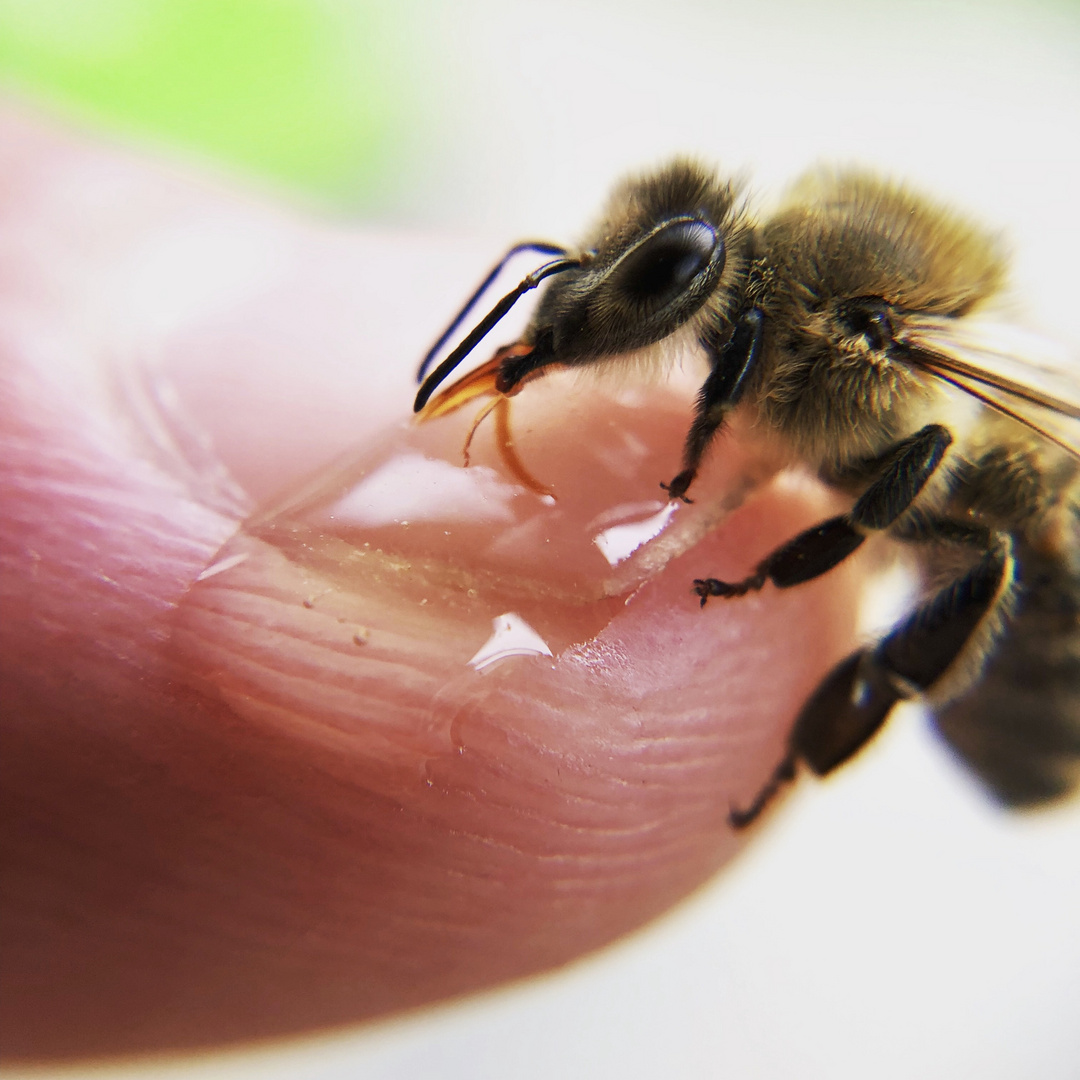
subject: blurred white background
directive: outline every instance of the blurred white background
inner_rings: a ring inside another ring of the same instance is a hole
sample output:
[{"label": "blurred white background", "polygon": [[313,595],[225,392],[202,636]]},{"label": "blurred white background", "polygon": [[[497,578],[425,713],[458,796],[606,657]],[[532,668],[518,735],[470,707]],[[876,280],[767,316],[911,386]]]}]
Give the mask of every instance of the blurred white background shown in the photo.
[{"label": "blurred white background", "polygon": [[[742,861],[661,923],[571,969],[397,1021],[247,1052],[182,1061],[34,1073],[59,1076],[395,1078],[696,1077],[781,1078],[949,1078],[1073,1080],[1080,1075],[1080,810],[1074,806],[1022,818],[994,811],[936,740],[919,712],[908,709],[859,761],[823,785],[804,784],[773,816]],[[1076,291],[1080,281],[1080,10],[1065,3],[767,2],[603,0],[465,0],[443,5],[406,1],[411,77],[423,79],[424,133],[410,136],[408,184],[384,203],[384,221],[491,245],[492,260],[520,235],[574,239],[616,176],[673,152],[693,152],[747,178],[765,200],[814,161],[859,161],[912,179],[1004,231],[1014,251],[1018,317],[1080,352]],[[474,283],[448,282],[448,310]]]}]

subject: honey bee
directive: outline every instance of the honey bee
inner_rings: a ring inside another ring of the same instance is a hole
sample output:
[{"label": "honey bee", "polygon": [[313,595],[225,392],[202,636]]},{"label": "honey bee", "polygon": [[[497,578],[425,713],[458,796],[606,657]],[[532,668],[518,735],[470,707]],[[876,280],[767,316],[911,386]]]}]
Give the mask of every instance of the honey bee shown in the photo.
[{"label": "honey bee", "polygon": [[[697,398],[679,470],[664,486],[671,498],[687,501],[704,455],[734,410],[745,410],[801,461],[853,499],[850,511],[818,523],[764,556],[750,576],[734,583],[706,576],[692,581],[700,602],[735,599],[770,584],[787,589],[826,574],[877,532],[916,548],[933,581],[918,605],[877,642],[854,651],[827,675],[801,710],[775,772],[749,805],[730,811],[733,827],[747,826],[802,763],[820,776],[829,773],[867,744],[899,701],[925,701],[941,734],[999,800],[1010,806],[1040,805],[1070,793],[1080,782],[1080,393],[1066,366],[1036,362],[988,321],[985,312],[1002,290],[1007,262],[997,239],[900,183],[857,170],[812,172],[796,184],[778,210],[761,222],[753,220],[736,186],[692,161],[678,160],[617,187],[600,222],[578,249],[531,241],[511,249],[443,335],[420,367],[416,412],[439,413],[487,392],[497,405],[554,366],[605,365],[678,336],[703,350],[710,369]],[[432,400],[433,392],[522,295],[547,282],[522,338]],[[429,375],[431,363],[509,259],[523,250],[552,257],[504,298]]]}]

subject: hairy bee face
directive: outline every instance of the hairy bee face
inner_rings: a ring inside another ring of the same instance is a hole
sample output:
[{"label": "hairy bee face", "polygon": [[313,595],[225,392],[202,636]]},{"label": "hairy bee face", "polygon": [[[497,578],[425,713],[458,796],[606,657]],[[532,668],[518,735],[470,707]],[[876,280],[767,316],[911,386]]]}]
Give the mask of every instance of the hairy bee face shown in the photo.
[{"label": "hairy bee face", "polygon": [[523,340],[537,348],[535,357],[576,366],[642,348],[670,336],[704,309],[723,319],[729,316],[749,266],[749,234],[736,207],[733,189],[691,163],[678,161],[646,179],[629,182],[616,191],[603,218],[583,246],[581,265],[550,280]]}]

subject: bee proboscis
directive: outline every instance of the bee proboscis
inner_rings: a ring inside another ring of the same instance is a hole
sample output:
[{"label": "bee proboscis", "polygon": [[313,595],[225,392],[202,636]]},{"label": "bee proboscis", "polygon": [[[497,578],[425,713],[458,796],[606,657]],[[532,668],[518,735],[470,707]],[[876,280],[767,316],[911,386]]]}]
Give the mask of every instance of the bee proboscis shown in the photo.
[{"label": "bee proboscis", "polygon": [[[822,776],[847,760],[875,734],[897,702],[925,700],[942,735],[1000,800],[1012,806],[1040,805],[1072,792],[1080,781],[1080,390],[1066,363],[1036,356],[986,313],[1001,293],[1007,263],[997,239],[907,187],[864,172],[816,170],[794,186],[784,205],[762,221],[754,221],[735,186],[692,161],[678,160],[617,187],[600,222],[577,249],[533,241],[511,248],[422,363],[415,411],[430,415],[449,411],[483,393],[504,399],[555,366],[604,366],[681,334],[699,344],[710,365],[688,428],[680,470],[663,486],[672,498],[687,500],[704,455],[734,410],[746,410],[798,460],[853,497],[852,509],[800,533],[763,558],[749,577],[732,583],[705,576],[692,583],[703,607],[710,598],[733,599],[766,586],[793,587],[829,572],[876,532],[917,548],[935,586],[883,638],[852,653],[826,676],[796,717],[783,758],[755,798],[730,814],[736,828],[750,823],[801,762]],[[522,338],[432,399],[435,390],[524,293],[547,283]],[[511,256],[525,250],[552,257],[502,300],[429,375],[431,363]]]}]

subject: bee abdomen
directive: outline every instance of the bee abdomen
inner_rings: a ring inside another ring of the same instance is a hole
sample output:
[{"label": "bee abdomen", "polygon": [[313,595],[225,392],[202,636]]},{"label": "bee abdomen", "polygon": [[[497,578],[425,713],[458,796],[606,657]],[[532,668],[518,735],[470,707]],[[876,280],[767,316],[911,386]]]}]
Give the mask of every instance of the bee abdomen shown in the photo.
[{"label": "bee abdomen", "polygon": [[1080,567],[1033,550],[1028,543],[1016,542],[1015,605],[1004,632],[987,659],[980,679],[964,696],[940,708],[934,720],[942,735],[1000,800],[1010,806],[1034,806],[1070,794],[1080,783]]}]

